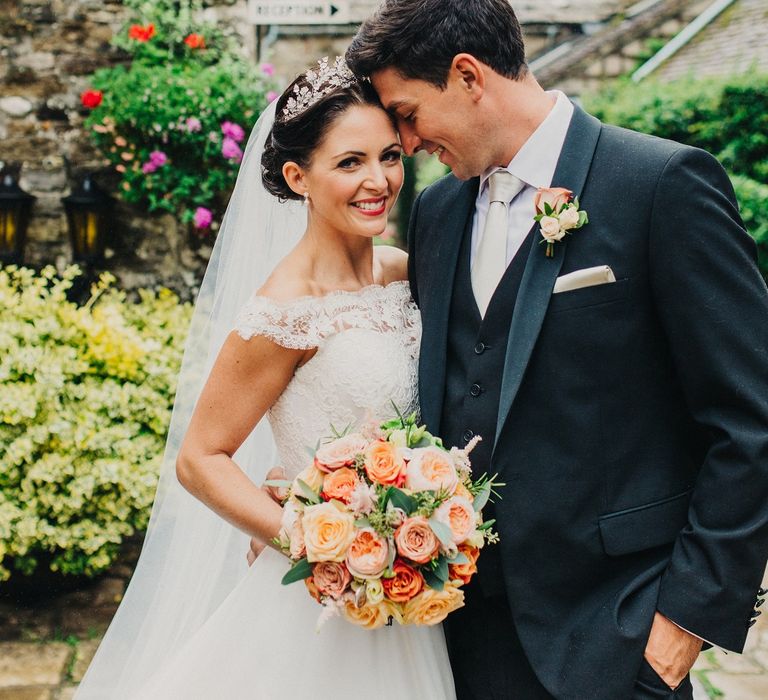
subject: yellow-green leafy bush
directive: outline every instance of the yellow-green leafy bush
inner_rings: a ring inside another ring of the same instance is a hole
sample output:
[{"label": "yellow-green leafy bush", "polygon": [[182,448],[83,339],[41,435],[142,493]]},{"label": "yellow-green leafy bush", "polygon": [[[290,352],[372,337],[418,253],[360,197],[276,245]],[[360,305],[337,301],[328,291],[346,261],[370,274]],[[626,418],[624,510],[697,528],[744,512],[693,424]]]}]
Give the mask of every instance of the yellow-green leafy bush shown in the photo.
[{"label": "yellow-green leafy bush", "polygon": [[146,527],[156,484],[191,308],[169,291],[141,292],[139,303],[130,302],[113,286],[114,278],[105,274],[92,288],[91,298],[82,306],[69,301],[66,295],[79,271],[72,267],[60,278],[51,267],[38,274],[25,268],[0,268],[0,581],[8,578],[14,570],[29,575],[42,561],[60,573],[94,575],[111,565],[124,538]]}]

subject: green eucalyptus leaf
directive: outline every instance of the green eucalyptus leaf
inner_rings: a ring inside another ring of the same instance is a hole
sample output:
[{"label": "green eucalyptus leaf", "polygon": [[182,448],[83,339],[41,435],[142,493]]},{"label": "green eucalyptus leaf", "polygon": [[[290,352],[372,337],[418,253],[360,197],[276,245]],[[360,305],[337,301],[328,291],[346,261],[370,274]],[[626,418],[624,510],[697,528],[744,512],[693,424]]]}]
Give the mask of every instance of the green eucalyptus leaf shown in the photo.
[{"label": "green eucalyptus leaf", "polygon": [[297,581],[303,580],[312,575],[312,566],[305,557],[295,563],[283,577],[281,581],[282,585],[288,585]]},{"label": "green eucalyptus leaf", "polygon": [[389,492],[389,500],[394,507],[402,509],[408,516],[417,508],[417,504],[416,500],[401,490],[395,487],[390,487]]},{"label": "green eucalyptus leaf", "polygon": [[452,533],[449,527],[433,518],[429,518],[429,523],[430,527],[443,546],[447,548],[454,546]]},{"label": "green eucalyptus leaf", "polygon": [[437,576],[428,568],[421,569],[421,572],[427,585],[431,588],[438,591],[442,591],[444,588],[444,580],[442,580]]},{"label": "green eucalyptus leaf", "polygon": [[485,482],[476,494],[473,501],[473,505],[475,512],[480,512],[488,502],[491,492],[491,482]]}]

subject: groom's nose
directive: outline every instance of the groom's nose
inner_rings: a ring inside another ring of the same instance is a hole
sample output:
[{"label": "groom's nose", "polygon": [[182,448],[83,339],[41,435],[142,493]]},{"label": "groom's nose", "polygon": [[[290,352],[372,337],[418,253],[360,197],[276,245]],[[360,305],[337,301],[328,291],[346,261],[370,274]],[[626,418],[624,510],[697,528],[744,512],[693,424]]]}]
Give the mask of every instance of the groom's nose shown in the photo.
[{"label": "groom's nose", "polygon": [[410,156],[414,155],[417,151],[421,150],[423,145],[422,141],[411,124],[404,121],[401,121],[398,125],[398,129],[403,149],[406,155]]}]

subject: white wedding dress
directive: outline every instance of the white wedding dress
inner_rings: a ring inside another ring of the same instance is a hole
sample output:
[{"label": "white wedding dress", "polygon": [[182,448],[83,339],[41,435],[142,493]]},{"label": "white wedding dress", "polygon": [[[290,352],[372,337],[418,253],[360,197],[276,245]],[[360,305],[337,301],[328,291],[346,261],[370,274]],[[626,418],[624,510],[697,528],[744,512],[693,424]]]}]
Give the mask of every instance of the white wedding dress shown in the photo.
[{"label": "white wedding dress", "polygon": [[[321,608],[309,595],[302,582],[284,586],[280,582],[288,567],[288,559],[269,548],[260,555],[242,581],[184,648],[135,696],[133,700],[292,700],[397,699],[446,700],[455,696],[442,627],[402,627],[396,624],[373,631],[361,629],[336,616],[315,631]],[[384,286],[372,285],[355,292],[336,292],[322,298],[308,297],[281,303],[254,296],[239,315],[235,330],[245,339],[259,334],[290,348],[318,348],[315,356],[299,369],[268,415],[282,464],[291,478],[304,468],[310,459],[307,448],[315,448],[318,440],[331,435],[331,424],[339,431],[370,416],[392,418],[394,404],[404,413],[417,408],[417,360],[421,324],[406,281]]]}]

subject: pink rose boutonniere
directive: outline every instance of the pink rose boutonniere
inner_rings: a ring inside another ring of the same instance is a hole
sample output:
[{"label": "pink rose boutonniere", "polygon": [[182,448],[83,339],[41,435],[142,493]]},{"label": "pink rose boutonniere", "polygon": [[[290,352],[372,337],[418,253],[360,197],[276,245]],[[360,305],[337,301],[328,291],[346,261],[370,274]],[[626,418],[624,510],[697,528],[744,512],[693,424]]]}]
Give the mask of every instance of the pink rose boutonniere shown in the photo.
[{"label": "pink rose boutonniere", "polygon": [[539,188],[533,201],[537,213],[533,219],[541,225],[542,243],[546,243],[546,257],[554,257],[554,243],[561,240],[568,233],[583,226],[589,222],[587,212],[579,209],[578,198],[574,198],[573,192],[564,188],[552,187],[548,188]]}]

